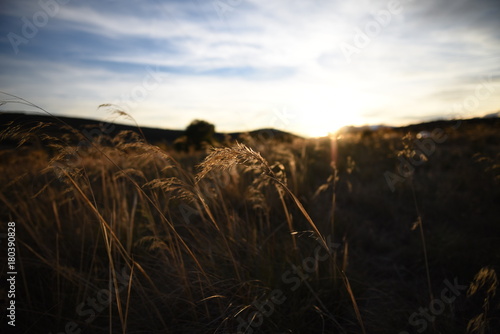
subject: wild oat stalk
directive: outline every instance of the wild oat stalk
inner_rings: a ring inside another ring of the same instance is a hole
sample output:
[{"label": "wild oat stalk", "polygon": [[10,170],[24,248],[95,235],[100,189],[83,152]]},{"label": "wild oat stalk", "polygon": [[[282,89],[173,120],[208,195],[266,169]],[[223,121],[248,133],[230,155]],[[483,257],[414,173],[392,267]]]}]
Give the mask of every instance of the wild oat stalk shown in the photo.
[{"label": "wild oat stalk", "polygon": [[[285,183],[284,173],[275,173],[270,165],[259,153],[240,143],[237,143],[236,146],[228,148],[214,148],[212,151],[199,166],[200,170],[196,176],[197,182],[206,177],[213,170],[221,171],[222,170],[228,170],[237,165],[241,165],[245,166],[244,171],[252,171],[258,175],[257,180],[257,186],[271,182],[276,186],[279,194],[285,193],[289,195],[308,222],[314,231],[321,244],[327,251],[329,250],[326,241],[301,203]],[[289,227],[292,233],[294,232],[289,219]],[[296,235],[293,233],[292,238]]]},{"label": "wild oat stalk", "polygon": [[[409,171],[410,186],[411,188],[413,200],[417,216],[417,221],[412,225],[412,230],[414,230],[418,227],[420,232],[420,236],[422,244],[422,248],[424,257],[429,296],[431,302],[434,299],[432,289],[428,259],[427,250],[424,232],[423,227],[422,217],[419,209],[413,180],[414,176],[414,170]],[[412,137],[411,133],[407,133],[403,138],[403,149],[397,155],[403,156],[408,159],[413,159],[417,152],[414,150],[413,145]],[[421,154],[418,159],[426,159],[425,155]]]}]

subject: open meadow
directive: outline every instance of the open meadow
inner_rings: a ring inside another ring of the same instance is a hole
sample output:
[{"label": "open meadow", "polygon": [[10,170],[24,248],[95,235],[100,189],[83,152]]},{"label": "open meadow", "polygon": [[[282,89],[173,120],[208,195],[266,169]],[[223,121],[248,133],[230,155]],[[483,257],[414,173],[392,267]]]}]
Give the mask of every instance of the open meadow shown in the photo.
[{"label": "open meadow", "polygon": [[[426,123],[403,128],[347,129],[329,137],[314,139],[242,134],[235,140],[219,141],[196,150],[179,151],[167,142],[147,142],[139,131],[120,131],[87,137],[78,131],[68,131],[62,136],[53,135],[40,124],[13,124],[3,128],[0,157],[1,264],[6,267],[8,222],[15,222],[16,275],[16,333],[456,333],[494,334],[500,329],[500,296],[497,290],[500,259],[500,118]],[[1,284],[2,309],[6,312],[9,285]]]}]

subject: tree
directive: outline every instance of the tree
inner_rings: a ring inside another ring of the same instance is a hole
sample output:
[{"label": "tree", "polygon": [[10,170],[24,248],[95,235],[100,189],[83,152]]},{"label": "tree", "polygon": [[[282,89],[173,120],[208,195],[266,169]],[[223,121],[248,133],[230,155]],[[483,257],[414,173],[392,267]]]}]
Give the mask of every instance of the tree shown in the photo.
[{"label": "tree", "polygon": [[204,145],[208,144],[213,145],[216,141],[214,137],[215,133],[215,126],[212,124],[202,120],[193,120],[188,126],[184,132],[184,135],[176,141],[176,148],[182,150],[188,150],[191,146],[196,150],[200,150]]}]

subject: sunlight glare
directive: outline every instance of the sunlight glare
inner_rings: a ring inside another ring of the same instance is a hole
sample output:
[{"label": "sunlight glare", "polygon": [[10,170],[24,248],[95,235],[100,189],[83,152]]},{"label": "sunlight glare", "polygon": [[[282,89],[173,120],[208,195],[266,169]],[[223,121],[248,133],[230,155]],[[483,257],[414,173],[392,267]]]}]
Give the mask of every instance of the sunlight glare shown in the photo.
[{"label": "sunlight glare", "polygon": [[300,106],[301,122],[300,126],[304,135],[311,137],[321,137],[334,133],[344,126],[355,125],[360,125],[365,123],[361,115],[362,111],[362,104],[360,101],[360,97],[351,91],[344,89],[334,94],[326,94],[326,92],[321,93],[315,92],[312,98],[305,98],[301,101]]}]

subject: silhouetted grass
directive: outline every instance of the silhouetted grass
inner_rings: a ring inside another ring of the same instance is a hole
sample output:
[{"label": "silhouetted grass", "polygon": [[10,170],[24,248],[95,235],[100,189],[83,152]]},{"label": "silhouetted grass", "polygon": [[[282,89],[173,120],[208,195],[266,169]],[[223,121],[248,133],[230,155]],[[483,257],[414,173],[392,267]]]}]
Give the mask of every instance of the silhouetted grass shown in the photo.
[{"label": "silhouetted grass", "polygon": [[[166,146],[156,147],[131,131],[95,137],[90,141],[78,134],[60,138],[43,135],[43,125],[22,128],[12,124],[5,136],[22,144],[17,149],[2,149],[0,204],[3,233],[7,221],[16,221],[19,272],[17,300],[21,331],[62,333],[69,323],[91,333],[235,333],[244,329],[249,333],[354,333],[425,332],[408,320],[419,308],[429,308],[430,299],[439,298],[446,279],[470,286],[429,323],[424,331],[439,333],[494,333],[500,324],[496,273],[500,259],[499,176],[500,129],[498,119],[490,123],[464,123],[458,129],[446,128],[447,140],[436,145],[434,153],[392,192],[384,177],[385,171],[397,172],[398,151],[416,149],[402,144],[407,130],[388,129],[345,133],[334,138],[296,139],[290,143],[242,135],[240,143],[203,152],[179,153]],[[332,143],[338,146],[338,155],[332,156]]]}]

